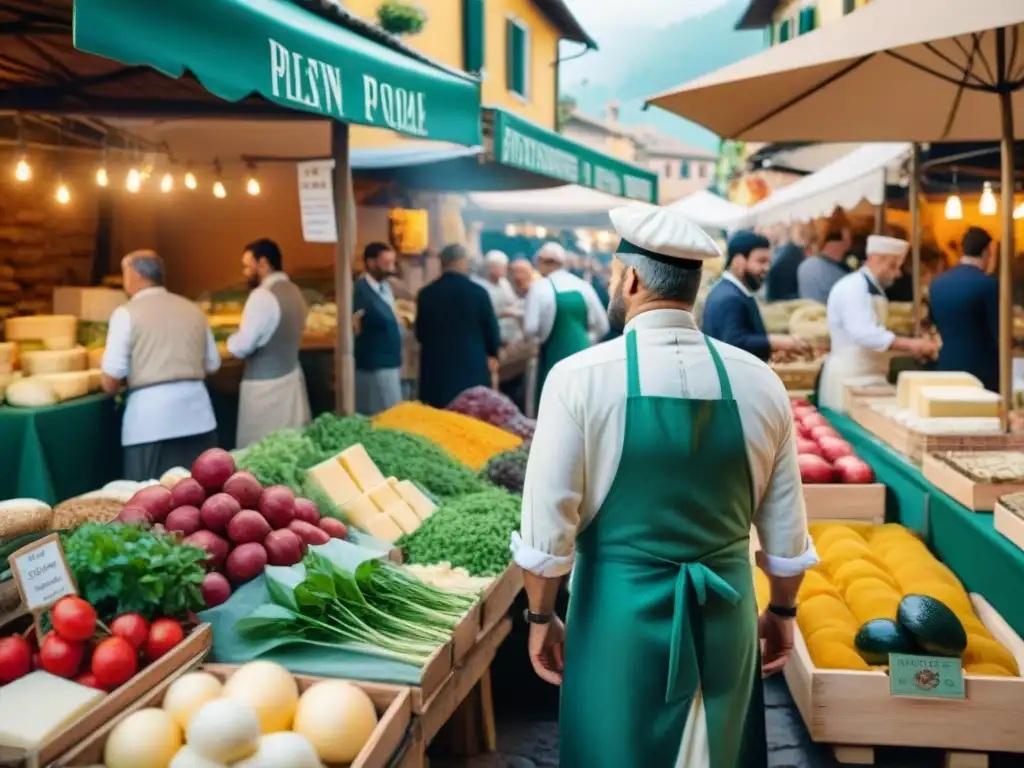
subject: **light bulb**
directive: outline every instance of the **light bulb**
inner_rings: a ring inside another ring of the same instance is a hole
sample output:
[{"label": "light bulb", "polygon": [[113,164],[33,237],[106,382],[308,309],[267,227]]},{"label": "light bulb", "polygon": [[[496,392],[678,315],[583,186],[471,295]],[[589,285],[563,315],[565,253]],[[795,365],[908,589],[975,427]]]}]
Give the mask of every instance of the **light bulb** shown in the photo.
[{"label": "light bulb", "polygon": [[70,201],[70,193],[68,188],[65,183],[61,180],[56,191],[56,200],[59,204],[64,205],[68,204]]},{"label": "light bulb", "polygon": [[184,183],[187,189],[193,190],[197,188],[197,181],[195,175],[190,171],[185,173],[184,179]]},{"label": "light bulb", "polygon": [[219,179],[213,184],[213,193],[216,198],[222,199],[226,197],[227,193],[225,188],[223,184]]},{"label": "light bulb", "polygon": [[173,187],[173,176],[169,173],[165,173],[161,180],[160,188],[162,193],[168,193],[172,191]]},{"label": "light bulb", "polygon": [[136,193],[140,190],[142,181],[140,172],[136,168],[131,168],[127,174],[126,183],[126,190],[131,193]]},{"label": "light bulb", "polygon": [[979,204],[979,212],[983,215],[995,215],[997,212],[997,201],[992,189],[991,182],[985,182]]},{"label": "light bulb", "polygon": [[257,196],[261,193],[261,188],[258,180],[254,177],[249,177],[246,188],[247,192],[250,196]]},{"label": "light bulb", "polygon": [[542,239],[547,236],[547,231],[545,227],[536,227],[535,234],[536,238]]},{"label": "light bulb", "polygon": [[509,237],[515,237],[517,234],[517,228],[513,225],[510,224],[505,226],[505,235]]},{"label": "light bulb", "polygon": [[1024,219],[1024,201],[1014,209],[1013,218],[1016,220]]},{"label": "light bulb", "polygon": [[948,197],[945,206],[945,218],[948,220],[961,220],[963,217],[963,210],[961,198],[958,195],[954,194]]},{"label": "light bulb", "polygon": [[15,177],[18,182],[26,182],[30,180],[32,175],[32,170],[25,157],[21,157],[18,162],[15,169]]},{"label": "light bulb", "polygon": [[97,185],[106,188],[109,184],[109,176],[107,170],[103,165],[96,171],[96,181]]}]

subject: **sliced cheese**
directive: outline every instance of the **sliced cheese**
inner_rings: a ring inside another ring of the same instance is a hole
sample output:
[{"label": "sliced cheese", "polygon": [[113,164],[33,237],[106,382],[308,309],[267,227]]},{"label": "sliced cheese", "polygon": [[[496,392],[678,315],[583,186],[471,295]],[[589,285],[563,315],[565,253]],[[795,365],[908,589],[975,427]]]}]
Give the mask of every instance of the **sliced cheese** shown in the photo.
[{"label": "sliced cheese", "polygon": [[331,458],[307,470],[307,476],[316,485],[337,505],[343,505],[361,495],[361,490],[337,458]]},{"label": "sliced cheese", "polygon": [[102,361],[105,348],[103,347],[96,347],[87,349],[88,365],[89,369],[102,368]]},{"label": "sliced cheese", "polygon": [[368,494],[365,493],[345,503],[340,504],[340,507],[347,517],[355,526],[364,530],[368,530],[367,526],[370,520],[382,513],[373,503]]},{"label": "sliced cheese", "polygon": [[379,513],[370,520],[368,525],[364,529],[368,534],[376,538],[394,544],[402,535],[402,531],[390,516],[382,513]]},{"label": "sliced cheese", "polygon": [[26,375],[52,374],[86,370],[88,363],[88,354],[84,347],[77,347],[70,350],[53,351],[49,350],[22,352],[21,357],[22,368]]},{"label": "sliced cheese", "polygon": [[382,511],[386,511],[388,506],[397,502],[401,501],[400,496],[387,480],[368,490],[368,494],[376,507]]},{"label": "sliced cheese", "polygon": [[16,345],[12,342],[0,342],[0,374],[5,373],[10,373],[13,369],[16,356]]},{"label": "sliced cheese", "polygon": [[37,341],[48,339],[77,338],[77,318],[72,315],[35,315],[33,316],[7,318],[4,323],[4,336],[7,341]]},{"label": "sliced cheese", "polygon": [[103,373],[101,369],[97,368],[91,368],[87,370],[88,380],[88,388],[90,392],[98,392],[102,387],[102,377]]},{"label": "sliced cheese", "polygon": [[41,407],[53,405],[59,402],[56,392],[52,386],[34,377],[14,380],[6,387],[5,398],[9,405],[21,407]]},{"label": "sliced cheese", "polygon": [[968,386],[982,388],[982,383],[973,375],[963,372],[922,371],[905,371],[900,373],[897,382],[897,403],[900,409],[909,410],[913,408],[913,400],[915,392],[922,387]]},{"label": "sliced cheese", "polygon": [[385,478],[369,456],[362,444],[357,444],[338,454],[338,458],[342,465],[348,472],[362,491],[366,491],[385,482]]},{"label": "sliced cheese", "polygon": [[64,401],[82,397],[89,394],[91,377],[88,371],[51,374],[45,374],[34,377],[38,380],[50,385],[59,400]]},{"label": "sliced cheese", "polygon": [[912,402],[914,414],[921,418],[977,418],[998,417],[1000,413],[1001,398],[999,394],[982,389],[969,386],[936,386],[920,388],[915,394]]},{"label": "sliced cheese", "polygon": [[431,516],[438,508],[412,481],[406,480],[396,483],[396,489],[401,497],[412,509],[421,520],[425,520]]},{"label": "sliced cheese", "polygon": [[76,719],[105,696],[104,692],[37,670],[4,686],[0,698],[0,745],[29,749],[37,748],[53,735]]},{"label": "sliced cheese", "polygon": [[407,534],[411,534],[421,525],[421,521],[408,504],[401,500],[396,498],[396,501],[391,504],[386,508],[385,513],[396,523],[403,533]]},{"label": "sliced cheese", "polygon": [[73,336],[60,336],[56,337],[48,337],[40,340],[44,350],[55,351],[65,351],[73,349],[77,346],[77,338]]}]

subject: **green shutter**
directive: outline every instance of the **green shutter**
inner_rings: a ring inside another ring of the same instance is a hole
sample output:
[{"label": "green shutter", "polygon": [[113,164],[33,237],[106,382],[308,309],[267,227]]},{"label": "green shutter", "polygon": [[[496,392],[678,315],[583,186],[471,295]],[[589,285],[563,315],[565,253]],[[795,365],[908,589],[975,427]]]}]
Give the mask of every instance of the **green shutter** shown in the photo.
[{"label": "green shutter", "polygon": [[775,26],[774,21],[768,25],[767,30],[767,40],[769,47],[775,43]]},{"label": "green shutter", "polygon": [[843,10],[844,14],[848,14],[852,12],[856,9],[856,0],[843,0]]},{"label": "green shutter", "polygon": [[790,21],[787,19],[781,23],[780,29],[779,40],[782,44],[786,42],[790,39]]},{"label": "green shutter", "polygon": [[482,71],[485,66],[485,0],[463,0],[463,23],[464,69],[468,72],[477,73]]},{"label": "green shutter", "polygon": [[506,82],[508,90],[525,97],[526,93],[527,63],[526,58],[526,32],[524,28],[510,20],[506,22],[507,62]]},{"label": "green shutter", "polygon": [[812,6],[801,10],[799,15],[798,24],[799,24],[798,33],[803,34],[813,31],[816,25],[816,10]]}]

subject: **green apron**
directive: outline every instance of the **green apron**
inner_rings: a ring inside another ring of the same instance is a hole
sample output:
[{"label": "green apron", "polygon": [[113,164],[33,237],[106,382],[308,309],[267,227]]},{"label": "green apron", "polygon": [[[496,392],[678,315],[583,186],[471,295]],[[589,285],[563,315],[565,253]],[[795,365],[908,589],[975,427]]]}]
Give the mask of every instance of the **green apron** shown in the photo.
[{"label": "green apron", "polygon": [[754,508],[750,468],[739,413],[723,363],[711,342],[706,339],[719,379],[721,401],[642,396],[635,330],[626,334],[628,384],[625,429],[620,462],[609,493],[594,520],[578,536],[568,619],[560,723],[560,768],[672,768],[679,753],[686,721],[699,685],[704,699],[711,768],[761,768],[767,761],[756,606],[748,539]]},{"label": "green apron", "polygon": [[556,363],[590,346],[588,308],[583,294],[574,290],[559,292],[553,281],[548,278],[555,295],[556,305],[555,317],[551,333],[540,349],[538,369],[535,390],[535,404],[538,409],[543,385],[550,371]]}]

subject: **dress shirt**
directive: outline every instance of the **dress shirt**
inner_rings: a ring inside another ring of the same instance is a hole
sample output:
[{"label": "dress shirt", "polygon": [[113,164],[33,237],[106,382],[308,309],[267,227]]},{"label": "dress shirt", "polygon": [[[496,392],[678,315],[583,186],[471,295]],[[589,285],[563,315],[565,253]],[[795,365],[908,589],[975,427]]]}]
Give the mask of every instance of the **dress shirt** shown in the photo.
[{"label": "dress shirt", "polygon": [[256,289],[251,292],[245,304],[239,329],[227,339],[227,348],[234,357],[242,359],[249,357],[268,342],[280,323],[281,317],[281,309],[278,300],[269,289],[276,282],[290,280],[285,273],[278,271],[267,276]]},{"label": "dress shirt", "polygon": [[588,328],[593,342],[600,339],[609,331],[607,313],[598,296],[590,284],[564,269],[560,269],[549,275],[547,279],[539,279],[532,284],[526,297],[523,322],[525,334],[545,343],[551,333],[555,322],[556,308],[556,291],[561,292],[576,291],[583,295],[588,311]]},{"label": "dress shirt", "polygon": [[875,299],[871,293],[871,286],[882,296],[885,296],[876,278],[866,266],[839,280],[832,289],[827,304],[827,318],[831,339],[831,348],[834,353],[853,347],[858,347],[877,352],[886,352],[891,346],[897,335],[885,328],[878,318],[875,306]]},{"label": "dress shirt", "polygon": [[722,278],[729,281],[739,289],[748,298],[755,299],[754,295],[748,287],[743,282],[730,272],[726,271],[722,273]]},{"label": "dress shirt", "polygon": [[[564,575],[571,569],[576,535],[593,520],[612,485],[622,451],[626,412],[626,346],[624,337],[590,348],[560,362],[551,370],[543,390],[523,495],[521,533],[513,536],[514,560],[525,569],[549,577]],[[778,576],[793,576],[816,564],[817,558],[807,532],[807,522],[788,395],[778,377],[763,363],[744,351],[713,341],[726,368],[738,407],[746,441],[756,507],[753,521],[767,561],[766,570]],[[642,313],[628,323],[625,331],[636,329],[641,390],[644,396],[709,399],[721,397],[715,365],[691,313],[678,310],[656,310]]]},{"label": "dress shirt", "polygon": [[[122,425],[122,446],[131,446],[202,434],[216,430],[216,421],[210,397],[203,381],[180,381],[156,385],[140,389],[128,395]],[[101,368],[105,374],[117,380],[126,380],[130,372],[132,339],[131,316],[125,307],[119,307],[111,314]],[[220,368],[221,360],[212,332],[208,328],[205,355],[205,366],[207,373],[214,373]],[[166,290],[161,287],[151,287],[135,293],[133,300]]]},{"label": "dress shirt", "polygon": [[395,306],[395,297],[388,281],[380,282],[373,278],[369,273],[365,273],[363,276],[369,286],[375,290],[389,307],[393,310]]}]

